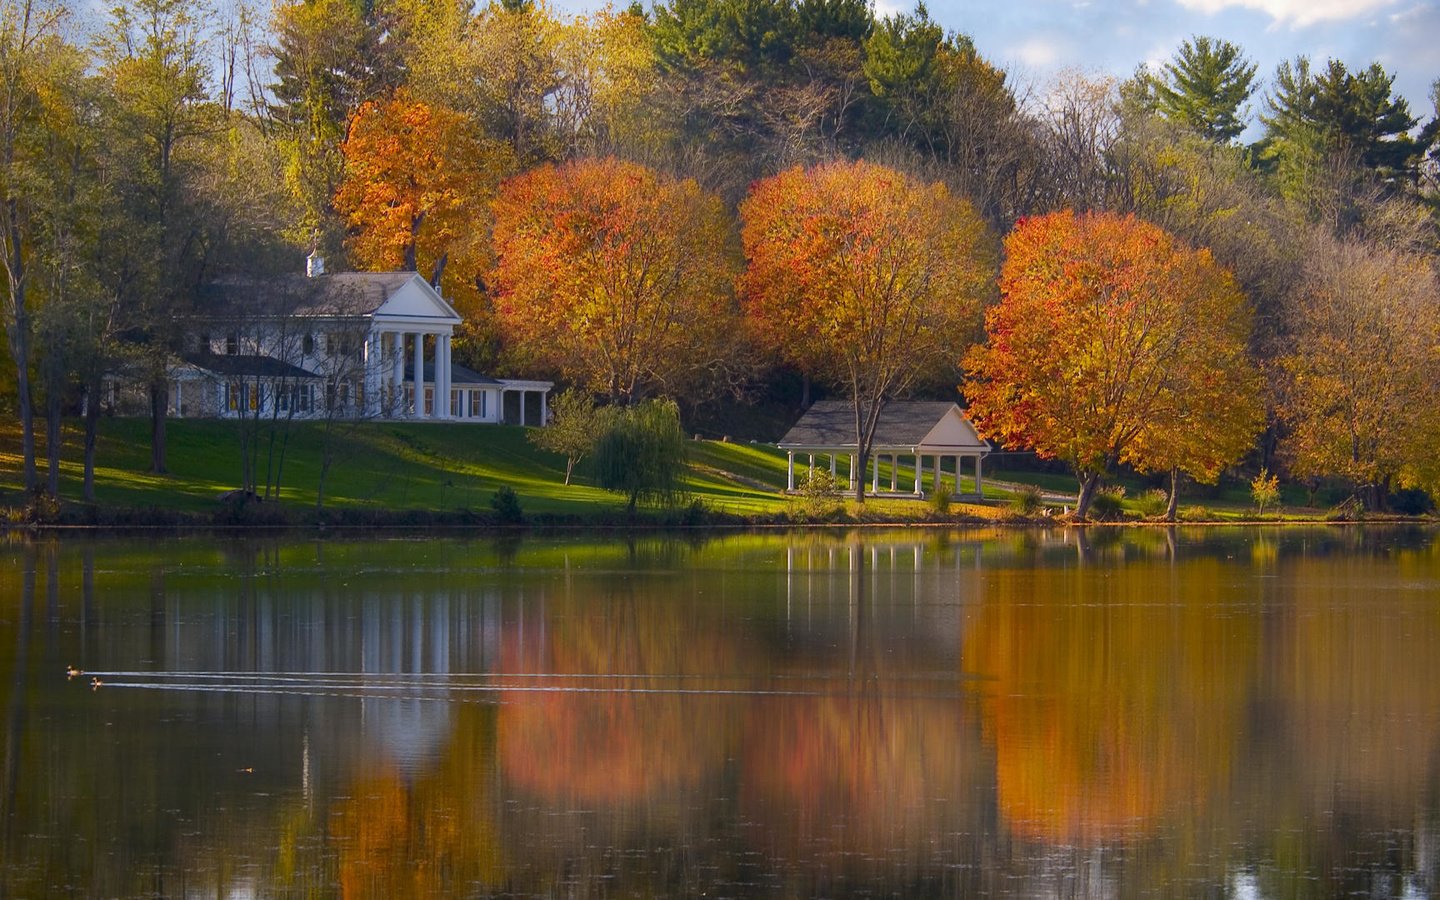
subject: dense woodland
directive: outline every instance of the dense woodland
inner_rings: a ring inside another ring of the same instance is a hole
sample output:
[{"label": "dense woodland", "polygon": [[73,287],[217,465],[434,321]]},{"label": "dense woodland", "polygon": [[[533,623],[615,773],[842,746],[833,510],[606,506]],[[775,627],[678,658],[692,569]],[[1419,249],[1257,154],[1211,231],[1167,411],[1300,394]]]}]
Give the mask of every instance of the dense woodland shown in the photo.
[{"label": "dense woodland", "polygon": [[[55,494],[60,425],[82,409],[90,463],[103,374],[123,364],[152,382],[153,468],[164,471],[165,374],[185,316],[203,312],[203,286],[221,276],[261,277],[299,271],[306,253],[321,252],[331,271],[415,269],[432,279],[468,320],[455,358],[481,370],[552,377],[615,406],[663,396],[687,411],[718,397],[755,398],[783,379],[853,397],[863,447],[879,401],[902,395],[962,397],[988,437],[1067,461],[1082,478],[1082,503],[1116,466],[1208,481],[1241,462],[1310,483],[1343,482],[1371,507],[1399,488],[1440,486],[1440,298],[1436,269],[1440,212],[1440,119],[1393,94],[1391,72],[1299,57],[1263,74],[1234,43],[1197,35],[1161,66],[1124,80],[1073,71],[1047,84],[1017,84],[963,34],[946,33],[924,9],[879,19],[865,0],[675,0],[570,18],[524,0],[474,7],[444,0],[319,0],[217,9],[199,0],[125,0],[92,22],[54,0],[0,0],[0,244],[8,360],[1,401],[23,425],[26,485]],[[48,482],[35,459],[35,428],[50,429]]]}]

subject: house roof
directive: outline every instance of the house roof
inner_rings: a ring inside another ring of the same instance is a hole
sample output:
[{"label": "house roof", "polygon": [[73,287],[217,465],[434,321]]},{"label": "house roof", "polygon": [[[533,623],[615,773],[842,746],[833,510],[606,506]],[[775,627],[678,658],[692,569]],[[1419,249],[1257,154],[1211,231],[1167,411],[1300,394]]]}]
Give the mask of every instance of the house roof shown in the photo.
[{"label": "house roof", "polygon": [[197,313],[202,317],[235,318],[256,316],[347,317],[373,316],[413,281],[423,282],[415,272],[345,272],[312,277],[288,275],[270,279],[242,278],[224,278],[206,285],[200,291]]},{"label": "house roof", "polygon": [[[987,453],[991,447],[977,433],[958,405],[950,401],[889,401],[882,409],[877,422],[872,449]],[[779,442],[781,448],[789,449],[854,451],[856,447],[854,407],[851,401],[823,401],[813,404]]]},{"label": "house roof", "polygon": [[[481,374],[459,364],[451,363],[451,386],[481,385],[490,386],[502,386],[502,381],[486,375]],[[433,383],[434,379],[435,365],[433,360],[427,360],[424,365],[424,380]],[[413,382],[413,367],[406,366],[404,374],[405,383]]]},{"label": "house roof", "polygon": [[303,378],[308,379],[320,378],[316,374],[269,356],[252,355],[191,354],[183,357],[185,362],[199,369],[225,377]]}]

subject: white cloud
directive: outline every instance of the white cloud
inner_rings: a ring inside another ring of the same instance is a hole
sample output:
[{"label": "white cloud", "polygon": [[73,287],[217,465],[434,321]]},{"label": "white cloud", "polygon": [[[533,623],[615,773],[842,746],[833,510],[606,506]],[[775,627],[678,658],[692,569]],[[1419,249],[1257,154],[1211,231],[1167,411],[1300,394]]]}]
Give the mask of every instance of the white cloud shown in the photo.
[{"label": "white cloud", "polygon": [[905,5],[901,0],[874,0],[874,13],[877,19],[889,17],[897,15],[901,13],[907,13],[913,11],[913,5],[909,6]]},{"label": "white cloud", "polygon": [[1061,48],[1053,42],[1042,38],[1031,38],[1014,47],[1011,52],[1014,57],[1027,65],[1039,68],[1047,68],[1057,63],[1061,56]]},{"label": "white cloud", "polygon": [[1364,17],[1387,7],[1396,5],[1399,0],[1177,0],[1181,6],[1208,14],[1214,14],[1231,7],[1239,7],[1263,12],[1279,23],[1288,23],[1298,28],[1324,21],[1340,21]]}]

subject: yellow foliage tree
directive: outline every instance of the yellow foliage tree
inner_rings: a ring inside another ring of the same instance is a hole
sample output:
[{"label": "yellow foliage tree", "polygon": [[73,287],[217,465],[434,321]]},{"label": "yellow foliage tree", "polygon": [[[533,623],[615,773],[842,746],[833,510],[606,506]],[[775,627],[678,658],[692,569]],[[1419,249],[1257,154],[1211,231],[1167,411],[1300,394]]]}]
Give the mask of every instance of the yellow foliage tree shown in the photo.
[{"label": "yellow foliage tree", "polygon": [[347,170],[334,201],[350,227],[349,249],[356,265],[373,270],[416,270],[436,281],[462,314],[476,315],[480,308],[480,276],[489,265],[489,252],[485,224],[489,218],[489,203],[501,178],[514,167],[507,147],[481,137],[465,118],[452,110],[420,102],[403,89],[384,101],[364,104],[352,121],[343,149]]}]

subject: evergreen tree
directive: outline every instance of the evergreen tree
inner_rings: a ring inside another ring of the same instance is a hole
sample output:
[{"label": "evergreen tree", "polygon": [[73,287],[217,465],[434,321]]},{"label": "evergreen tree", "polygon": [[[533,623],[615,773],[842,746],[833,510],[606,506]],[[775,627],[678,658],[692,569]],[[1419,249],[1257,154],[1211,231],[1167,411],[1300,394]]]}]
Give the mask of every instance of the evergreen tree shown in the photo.
[{"label": "evergreen tree", "polygon": [[1159,75],[1143,74],[1138,78],[1140,91],[1154,109],[1166,118],[1218,143],[1229,142],[1245,129],[1242,107],[1254,92],[1255,64],[1245,59],[1240,48],[1223,40],[1202,35],[1183,42],[1171,61],[1164,64]]}]

